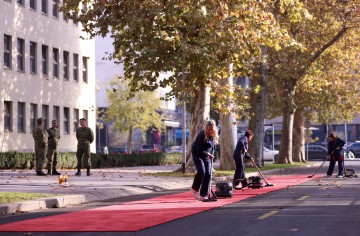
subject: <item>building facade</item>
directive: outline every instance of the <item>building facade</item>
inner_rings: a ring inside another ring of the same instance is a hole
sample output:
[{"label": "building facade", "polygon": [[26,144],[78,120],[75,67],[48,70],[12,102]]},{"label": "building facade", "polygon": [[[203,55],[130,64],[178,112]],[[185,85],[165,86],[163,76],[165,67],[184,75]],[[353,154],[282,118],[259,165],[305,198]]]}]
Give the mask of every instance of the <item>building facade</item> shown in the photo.
[{"label": "building facade", "polygon": [[[44,117],[46,129],[50,126],[52,118],[58,120],[58,125],[61,131],[60,151],[75,151],[77,144],[75,133],[79,125],[79,119],[83,117],[87,118],[89,127],[95,132],[96,115],[95,90],[95,45],[94,40],[82,40],[80,36],[87,37],[81,31],[81,24],[74,22],[58,11],[58,1],[48,0],[0,0],[0,98],[0,152],[12,150],[23,152],[30,152],[34,150],[34,142],[32,136],[32,129],[36,124],[36,118]],[[90,148],[95,153],[95,142]]]}]

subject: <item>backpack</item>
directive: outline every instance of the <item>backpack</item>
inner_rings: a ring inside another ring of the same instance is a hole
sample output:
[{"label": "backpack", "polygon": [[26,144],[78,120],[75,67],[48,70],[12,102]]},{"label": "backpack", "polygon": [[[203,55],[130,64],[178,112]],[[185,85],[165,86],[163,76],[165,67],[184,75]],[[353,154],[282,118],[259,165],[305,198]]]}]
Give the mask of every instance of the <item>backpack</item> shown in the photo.
[{"label": "backpack", "polygon": [[232,183],[228,182],[219,182],[216,184],[216,188],[215,195],[218,197],[222,197],[227,198],[227,197],[231,198],[233,195],[233,187]]}]

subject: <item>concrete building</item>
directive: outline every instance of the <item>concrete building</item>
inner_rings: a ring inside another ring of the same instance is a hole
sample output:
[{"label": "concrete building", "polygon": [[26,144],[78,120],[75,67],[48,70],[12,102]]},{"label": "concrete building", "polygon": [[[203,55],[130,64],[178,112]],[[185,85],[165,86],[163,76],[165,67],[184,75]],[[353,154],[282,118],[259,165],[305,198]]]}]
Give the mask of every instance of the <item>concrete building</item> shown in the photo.
[{"label": "concrete building", "polygon": [[[95,45],[94,40],[82,40],[79,36],[85,36],[81,31],[81,25],[66,18],[58,9],[57,1],[47,0],[0,0],[0,98],[0,152],[12,150],[28,152],[34,150],[34,142],[31,133],[38,117],[45,117],[45,126],[49,127],[52,119],[57,119],[61,132],[60,151],[75,151],[77,143],[75,133],[79,123],[79,118],[84,117],[88,119],[88,126],[95,130],[96,117],[95,88]],[[90,148],[95,152],[95,142]]]}]

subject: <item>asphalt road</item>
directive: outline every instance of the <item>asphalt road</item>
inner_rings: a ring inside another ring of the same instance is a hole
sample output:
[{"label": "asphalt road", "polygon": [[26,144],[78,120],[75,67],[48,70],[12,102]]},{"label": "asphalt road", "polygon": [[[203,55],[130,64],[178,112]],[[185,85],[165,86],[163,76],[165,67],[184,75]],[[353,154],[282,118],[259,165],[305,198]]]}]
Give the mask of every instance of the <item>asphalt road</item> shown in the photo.
[{"label": "asphalt road", "polygon": [[[44,235],[48,236],[72,235],[76,236],[91,235],[102,235],[106,236],[119,235],[135,235],[144,236],[161,235],[182,236],[187,235],[208,236],[236,235],[257,236],[261,235],[272,236],[304,235],[308,236],[337,235],[345,236],[360,235],[360,191],[359,178],[346,178],[342,179],[332,178],[323,178],[319,179],[309,179],[310,181],[303,184],[257,196],[218,208],[176,220],[137,232],[108,232],[94,233],[62,232],[44,233],[40,232],[18,233],[0,233],[0,235],[32,235],[37,236]],[[0,216],[1,224],[44,216],[92,208],[152,197],[157,195],[173,193],[175,191],[167,191],[147,195],[124,197],[103,201],[92,202],[77,206],[57,209],[51,209],[17,215]],[[347,161],[346,168],[354,168],[360,172],[360,161]],[[311,175],[319,167],[313,167],[299,170],[298,173]],[[285,177],[292,173],[285,171],[277,173]],[[325,173],[327,166],[326,163],[319,173]],[[64,219],[64,224],[71,223]]]}]

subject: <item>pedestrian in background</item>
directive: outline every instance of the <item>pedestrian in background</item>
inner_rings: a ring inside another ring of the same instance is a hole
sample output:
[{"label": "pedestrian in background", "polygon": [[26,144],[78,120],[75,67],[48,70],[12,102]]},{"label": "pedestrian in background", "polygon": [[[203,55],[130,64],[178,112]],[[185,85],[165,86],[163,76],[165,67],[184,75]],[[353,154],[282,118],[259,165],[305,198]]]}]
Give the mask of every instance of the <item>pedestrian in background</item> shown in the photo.
[{"label": "pedestrian in background", "polygon": [[[243,188],[247,186],[249,186],[248,185],[246,177],[246,171],[244,163],[244,158],[248,159],[252,158],[251,157],[248,152],[248,144],[254,136],[253,132],[251,130],[247,130],[244,135],[244,136],[240,137],[238,141],[235,149],[233,154],[233,158],[235,161],[236,167],[233,180],[233,186],[236,188]],[[240,181],[242,186],[240,186],[239,187]]]},{"label": "pedestrian in background", "polygon": [[[204,129],[199,132],[195,140],[192,145],[192,156],[197,172],[194,178],[193,185],[192,183],[191,191],[195,198],[203,201],[208,199],[209,189],[209,185],[211,178],[211,164],[214,157],[214,151],[215,147],[218,143],[218,132],[216,124],[214,120],[206,121]],[[200,195],[198,194],[200,190]]]},{"label": "pedestrian in background", "polygon": [[32,133],[34,140],[36,167],[36,174],[39,176],[44,176],[46,175],[43,171],[44,164],[47,151],[48,143],[48,135],[44,128],[44,122],[42,118],[38,118],[37,121],[37,126],[33,128]]},{"label": "pedestrian in background", "polygon": [[330,162],[329,167],[327,172],[327,176],[331,176],[334,170],[335,165],[337,160],[338,164],[338,173],[337,178],[343,178],[344,176],[344,153],[343,147],[345,144],[345,142],[334,134],[333,132],[330,132],[328,136],[328,156],[330,156]]},{"label": "pedestrian in background", "polygon": [[53,119],[55,120],[52,120],[52,127],[47,130],[48,134],[48,144],[47,159],[47,163],[48,175],[59,175],[61,174],[57,171],[58,157],[59,157],[58,146],[60,138],[60,131],[57,127],[57,120]]},{"label": "pedestrian in background", "polygon": [[80,127],[77,129],[76,133],[76,137],[78,141],[77,150],[76,157],[77,155],[77,171],[76,176],[80,176],[81,174],[82,165],[83,161],[84,161],[86,169],[87,169],[87,176],[90,176],[91,158],[90,145],[93,141],[94,140],[94,136],[93,132],[91,128],[87,127],[87,122],[85,118],[81,118],[80,121]]}]

